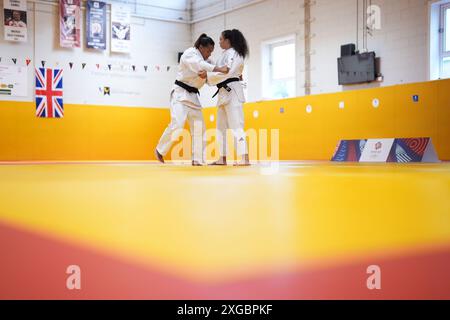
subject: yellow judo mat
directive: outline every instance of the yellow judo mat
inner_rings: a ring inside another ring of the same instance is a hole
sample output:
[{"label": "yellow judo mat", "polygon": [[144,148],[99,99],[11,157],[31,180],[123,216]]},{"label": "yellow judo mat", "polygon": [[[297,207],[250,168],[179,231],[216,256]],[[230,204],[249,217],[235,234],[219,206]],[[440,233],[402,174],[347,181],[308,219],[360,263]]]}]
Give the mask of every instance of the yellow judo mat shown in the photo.
[{"label": "yellow judo mat", "polygon": [[[4,231],[2,239],[4,255],[13,255],[14,248],[5,248],[9,237],[16,239],[10,229],[99,254],[145,268],[151,268],[198,285],[217,285],[283,273],[330,268],[368,259],[374,263],[392,258],[445,250],[447,264],[450,245],[450,163],[428,164],[341,164],[325,162],[286,162],[254,165],[250,167],[195,167],[173,164],[160,165],[153,162],[78,162],[74,163],[14,163],[0,165],[0,223]],[[450,296],[450,284],[447,276],[441,294]],[[1,278],[21,277],[3,264],[10,274],[3,272]],[[283,297],[294,297],[299,288],[288,288]],[[31,297],[19,288],[12,297]],[[10,297],[7,285],[0,289],[1,297]],[[26,256],[30,247],[25,245],[21,253]],[[209,296],[195,293],[194,298],[204,298]],[[17,287],[19,283],[10,279],[8,283]],[[191,297],[185,294],[167,297]],[[262,297],[249,294],[247,298]],[[51,297],[65,296],[52,293]]]}]

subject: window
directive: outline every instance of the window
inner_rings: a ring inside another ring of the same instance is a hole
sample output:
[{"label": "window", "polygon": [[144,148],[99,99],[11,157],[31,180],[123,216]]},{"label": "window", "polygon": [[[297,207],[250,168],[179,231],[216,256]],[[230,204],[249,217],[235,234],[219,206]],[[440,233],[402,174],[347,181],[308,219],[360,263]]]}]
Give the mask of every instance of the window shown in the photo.
[{"label": "window", "polygon": [[279,99],[293,97],[296,95],[296,82],[295,39],[294,37],[285,38],[271,41],[263,44],[263,97],[269,99]]},{"label": "window", "polygon": [[450,78],[450,2],[445,4],[441,5],[440,16],[440,30],[439,28],[440,34],[440,78]]}]

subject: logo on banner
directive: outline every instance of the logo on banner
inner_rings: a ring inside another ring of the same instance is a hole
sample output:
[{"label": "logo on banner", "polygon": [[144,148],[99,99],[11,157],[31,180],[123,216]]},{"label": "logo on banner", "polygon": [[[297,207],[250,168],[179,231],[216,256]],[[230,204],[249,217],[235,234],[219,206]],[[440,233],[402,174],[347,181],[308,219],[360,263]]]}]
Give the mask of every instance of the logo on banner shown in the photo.
[{"label": "logo on banner", "polygon": [[375,144],[375,148],[377,151],[381,149],[382,148],[382,144],[383,143],[379,142]]},{"label": "logo on banner", "polygon": [[63,47],[73,48],[74,47],[80,47],[80,40],[81,18],[81,13],[80,0],[60,0],[60,46]]},{"label": "logo on banner", "polygon": [[388,156],[392,146],[394,142],[394,139],[383,139],[377,140],[369,139],[366,144],[364,149],[361,155],[360,162],[385,162]]}]

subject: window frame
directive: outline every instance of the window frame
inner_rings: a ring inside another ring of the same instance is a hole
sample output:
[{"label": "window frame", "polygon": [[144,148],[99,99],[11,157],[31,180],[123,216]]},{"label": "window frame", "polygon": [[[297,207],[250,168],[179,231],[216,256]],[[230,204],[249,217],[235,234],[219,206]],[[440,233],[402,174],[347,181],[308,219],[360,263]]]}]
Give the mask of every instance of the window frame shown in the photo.
[{"label": "window frame", "polygon": [[447,30],[446,26],[447,24],[447,10],[450,10],[450,1],[449,3],[445,3],[440,6],[440,16],[439,29],[440,27],[439,34],[439,47],[440,45],[439,52],[439,69],[440,77],[444,79],[443,68],[443,62],[445,58],[450,58],[450,50],[445,51],[446,47],[450,45],[446,43],[447,38],[447,34],[450,30]]},{"label": "window frame", "polygon": [[[294,85],[294,89],[293,96],[289,96],[288,98],[296,97],[297,93],[297,51],[296,34],[286,36],[277,38],[262,42],[263,55],[263,60],[267,61],[263,64],[263,74],[265,71],[266,76],[263,75],[263,94],[263,99],[279,99],[272,96],[272,92],[270,95],[265,95],[266,90],[270,90],[273,84],[280,81],[293,81]],[[294,45],[294,75],[291,77],[279,79],[274,79],[273,62],[273,49],[285,45]],[[264,58],[265,54],[266,58]]]}]

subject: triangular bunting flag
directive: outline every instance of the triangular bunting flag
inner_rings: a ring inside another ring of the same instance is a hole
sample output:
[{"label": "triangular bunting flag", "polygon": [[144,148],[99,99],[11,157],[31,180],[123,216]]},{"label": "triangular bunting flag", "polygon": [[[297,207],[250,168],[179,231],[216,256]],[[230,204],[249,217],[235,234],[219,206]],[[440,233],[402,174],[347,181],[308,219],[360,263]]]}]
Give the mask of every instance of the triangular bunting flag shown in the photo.
[{"label": "triangular bunting flag", "polygon": [[12,60],[14,63],[15,65],[17,61],[17,58],[12,58]]},{"label": "triangular bunting flag", "polygon": [[70,69],[74,68],[73,67],[73,62],[69,62]]},{"label": "triangular bunting flag", "polygon": [[111,70],[112,65],[110,64],[108,64],[108,69]]},{"label": "triangular bunting flag", "polygon": [[146,71],[147,73],[147,70],[148,66],[144,66],[145,73]]},{"label": "triangular bunting flag", "polygon": [[30,65],[31,59],[26,59],[26,64],[28,67],[29,63]]},{"label": "triangular bunting flag", "polygon": [[133,71],[135,71],[136,67],[137,66],[133,65],[132,66]]},{"label": "triangular bunting flag", "polygon": [[156,70],[159,71],[160,71],[160,66],[156,66]]},{"label": "triangular bunting flag", "polygon": [[167,73],[170,69],[170,66],[167,66]]},{"label": "triangular bunting flag", "polygon": [[45,66],[45,61],[41,61],[42,68],[43,67]]},{"label": "triangular bunting flag", "polygon": [[97,69],[99,69],[100,65],[98,64],[96,64]]},{"label": "triangular bunting flag", "polygon": [[86,65],[86,63],[82,63],[82,69],[84,69]]}]

